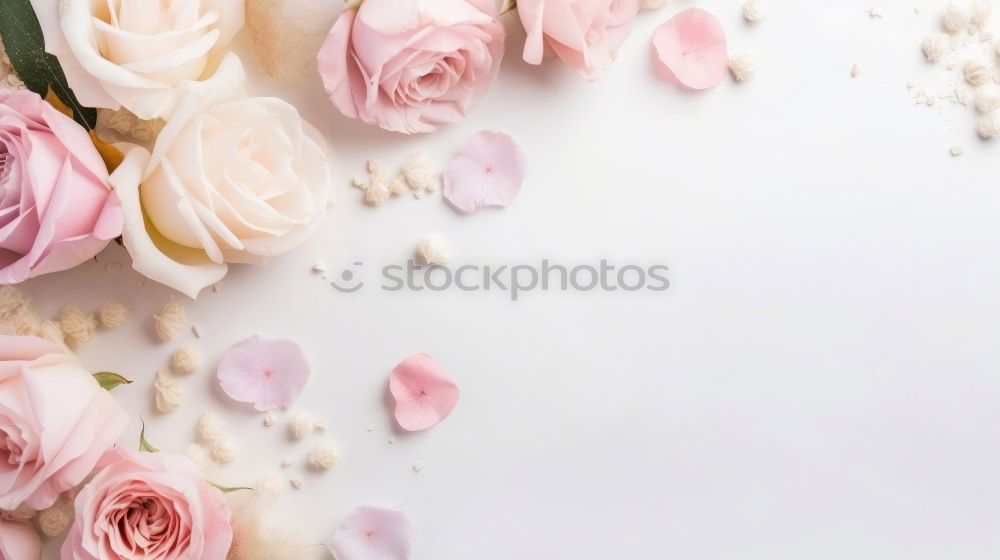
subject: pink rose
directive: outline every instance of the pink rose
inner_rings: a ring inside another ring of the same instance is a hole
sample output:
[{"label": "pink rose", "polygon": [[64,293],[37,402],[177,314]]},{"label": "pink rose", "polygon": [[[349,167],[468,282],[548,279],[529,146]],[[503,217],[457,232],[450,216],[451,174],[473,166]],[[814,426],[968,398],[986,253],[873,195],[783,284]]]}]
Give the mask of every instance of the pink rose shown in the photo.
[{"label": "pink rose", "polygon": [[122,216],[118,203],[109,186],[107,169],[86,131],[71,119],[59,112],[33,92],[0,90],[0,284],[16,283],[38,275],[72,268],[91,258],[122,232]]},{"label": "pink rose", "polygon": [[162,452],[150,453],[134,452],[116,448],[102,459],[99,471],[76,497],[74,523],[61,549],[61,560],[225,560],[233,537],[230,521],[231,513],[224,501],[222,492],[207,483],[196,466],[184,456]]},{"label": "pink rose", "polygon": [[41,560],[41,544],[39,536],[35,530],[28,522],[11,519],[6,519],[4,513],[0,511],[0,559],[7,560]]},{"label": "pink rose", "polygon": [[541,64],[546,47],[587,80],[598,80],[617,57],[617,51],[631,32],[632,22],[641,7],[641,0],[517,0],[517,10],[527,35],[522,59],[531,64]]},{"label": "pink rose", "polygon": [[318,55],[319,70],[332,102],[345,115],[389,130],[407,133],[432,132],[442,124],[456,122],[464,117],[465,109],[484,95],[492,85],[503,55],[505,35],[494,0],[365,0],[358,9],[345,11],[336,21]]},{"label": "pink rose", "polygon": [[99,459],[114,443],[124,430],[128,421],[126,414],[108,392],[62,347],[42,339],[28,336],[0,336],[0,509],[11,510],[24,503],[36,510],[50,507],[62,492],[75,487],[88,476]]}]

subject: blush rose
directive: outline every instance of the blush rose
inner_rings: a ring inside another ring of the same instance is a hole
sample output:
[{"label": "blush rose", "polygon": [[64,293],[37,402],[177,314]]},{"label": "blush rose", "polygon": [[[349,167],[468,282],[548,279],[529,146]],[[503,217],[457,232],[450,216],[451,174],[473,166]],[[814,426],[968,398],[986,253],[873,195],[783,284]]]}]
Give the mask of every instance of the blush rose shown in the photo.
[{"label": "blush rose", "polygon": [[641,0],[517,0],[517,11],[527,34],[523,55],[523,59],[530,64],[540,64],[547,48],[587,80],[598,80],[611,65],[617,56],[617,51],[631,32],[633,20],[641,8]]},{"label": "blush rose", "polygon": [[505,35],[494,0],[366,0],[358,9],[345,11],[336,21],[318,56],[318,68],[331,101],[344,115],[392,131],[407,133],[433,132],[442,124],[460,121],[470,105],[484,96],[493,83],[503,56]]},{"label": "blush rose", "polygon": [[111,191],[107,169],[88,135],[81,126],[55,109],[33,92],[0,90],[0,284],[13,284],[43,274],[72,268],[91,258],[122,232],[122,216],[118,201]]},{"label": "blush rose", "polygon": [[23,503],[35,509],[43,509],[53,505],[61,492],[74,488],[87,477],[101,457],[124,431],[129,418],[116,402],[64,347],[38,338],[26,336],[0,336],[0,509],[13,510]]},{"label": "blush rose", "polygon": [[222,492],[207,483],[196,466],[184,456],[165,452],[145,453],[116,448],[103,458],[96,474],[78,494],[75,503],[75,519],[61,550],[61,560],[225,560],[232,542],[231,513],[224,500]]}]

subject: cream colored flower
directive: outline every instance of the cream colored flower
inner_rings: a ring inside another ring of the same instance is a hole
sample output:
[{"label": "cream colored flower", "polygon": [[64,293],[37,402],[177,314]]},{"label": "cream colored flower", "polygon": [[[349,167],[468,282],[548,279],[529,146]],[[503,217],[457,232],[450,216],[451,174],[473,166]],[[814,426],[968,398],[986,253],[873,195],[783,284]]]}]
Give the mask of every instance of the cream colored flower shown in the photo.
[{"label": "cream colored flower", "polygon": [[70,86],[84,105],[116,109],[123,105],[143,120],[169,116],[174,110],[184,82],[202,80],[211,75],[225,53],[232,38],[244,26],[244,0],[123,0],[89,1],[31,0],[44,34],[46,50],[56,56],[64,70]]},{"label": "cream colored flower", "polygon": [[125,221],[123,240],[137,271],[192,297],[223,278],[230,263],[264,263],[268,258],[288,252],[306,240],[316,228],[329,203],[330,171],[322,135],[302,120],[294,107],[277,98],[247,98],[243,95],[244,73],[239,58],[230,54],[210,81],[189,83],[177,109],[157,139],[151,153],[140,147],[131,148],[111,179],[122,205]]}]

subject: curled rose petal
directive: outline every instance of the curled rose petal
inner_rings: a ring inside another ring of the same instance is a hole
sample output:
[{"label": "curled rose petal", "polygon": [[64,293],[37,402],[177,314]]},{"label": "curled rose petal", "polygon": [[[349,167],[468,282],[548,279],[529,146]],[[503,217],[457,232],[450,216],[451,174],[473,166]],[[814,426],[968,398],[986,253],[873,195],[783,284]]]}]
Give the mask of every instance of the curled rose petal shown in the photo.
[{"label": "curled rose petal", "polygon": [[228,396],[236,401],[253,404],[256,410],[264,411],[291,406],[304,388],[310,374],[310,368],[307,358],[299,345],[288,339],[273,340],[254,335],[229,348],[221,359],[217,374],[221,387]]},{"label": "curled rose petal", "polygon": [[327,544],[337,560],[406,560],[409,556],[411,547],[416,531],[407,513],[401,508],[389,508],[373,506],[360,506],[351,511],[346,519]]},{"label": "curled rose petal", "polygon": [[450,162],[444,173],[444,196],[453,207],[461,212],[470,213],[484,207],[505,207],[510,205],[519,193],[525,177],[527,164],[526,156],[509,135],[485,129],[468,139],[457,156]]},{"label": "curled rose petal", "polygon": [[461,391],[448,374],[436,360],[427,354],[415,354],[405,359],[395,367],[390,375],[389,388],[396,402],[395,417],[401,428],[410,431],[419,431],[433,426],[449,415],[456,405]]},{"label": "curled rose petal", "polygon": [[728,64],[728,57],[725,33],[719,20],[713,15],[698,8],[690,8],[681,12],[657,28],[653,36],[653,43],[658,60],[666,67],[679,82],[690,88],[699,90],[711,88],[719,83],[726,75]]}]

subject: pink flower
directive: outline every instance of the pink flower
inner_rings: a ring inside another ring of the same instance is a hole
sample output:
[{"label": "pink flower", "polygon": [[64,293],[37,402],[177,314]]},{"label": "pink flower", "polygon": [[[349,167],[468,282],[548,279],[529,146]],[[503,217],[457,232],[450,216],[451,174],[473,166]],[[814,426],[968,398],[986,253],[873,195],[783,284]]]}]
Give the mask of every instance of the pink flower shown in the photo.
[{"label": "pink flower", "polygon": [[454,122],[463,118],[466,108],[485,94],[492,85],[503,55],[505,35],[494,0],[366,0],[358,9],[345,11],[337,20],[318,55],[319,72],[332,102],[345,115],[388,130],[409,133],[433,132],[442,124]]},{"label": "pink flower", "polygon": [[122,216],[117,199],[108,185],[109,173],[86,131],[31,91],[0,91],[0,284],[12,284],[43,274],[72,268],[93,257],[122,232]]},{"label": "pink flower", "polygon": [[632,23],[641,6],[641,0],[517,0],[517,11],[527,34],[523,55],[524,60],[531,64],[541,64],[546,46],[568,65],[587,80],[598,80],[617,57],[617,51],[631,32]]},{"label": "pink flower", "polygon": [[61,492],[75,487],[88,476],[102,455],[110,448],[125,429],[128,419],[121,407],[64,348],[39,338],[23,336],[0,336],[0,509],[13,510],[23,502],[35,509],[47,508],[55,502]]},{"label": "pink flower", "polygon": [[291,406],[303,390],[310,375],[310,367],[307,358],[299,345],[288,339],[273,340],[254,335],[228,348],[221,361],[217,373],[221,387],[228,396],[236,401],[253,404],[257,411],[266,411]]},{"label": "pink flower", "polygon": [[38,534],[28,522],[5,519],[4,514],[0,511],[0,558],[7,560],[41,560],[41,543]]},{"label": "pink flower", "polygon": [[460,395],[460,390],[450,376],[436,360],[427,354],[414,354],[398,364],[390,374],[389,389],[396,402],[395,416],[400,426],[407,431],[419,431],[433,426],[449,415],[456,405]]},{"label": "pink flower", "polygon": [[234,535],[230,525],[231,512],[225,504],[222,492],[207,483],[194,463],[180,455],[162,452],[151,453],[133,452],[117,448],[102,459],[99,471],[79,493],[75,502],[75,521],[61,549],[61,560],[225,560]]},{"label": "pink flower", "polygon": [[389,508],[370,506],[360,506],[351,511],[342,525],[327,544],[337,560],[407,560],[416,531],[406,512],[401,508]]},{"label": "pink flower", "polygon": [[708,89],[718,84],[725,76],[729,68],[729,59],[725,34],[721,24],[715,16],[698,8],[688,8],[658,27],[654,33],[653,43],[659,62],[683,85],[696,90]]},{"label": "pink flower", "polygon": [[444,197],[456,209],[462,212],[470,213],[484,207],[508,207],[514,200],[522,187],[527,167],[526,156],[508,134],[486,130],[478,133],[466,141],[460,152],[449,164],[444,173]]}]

